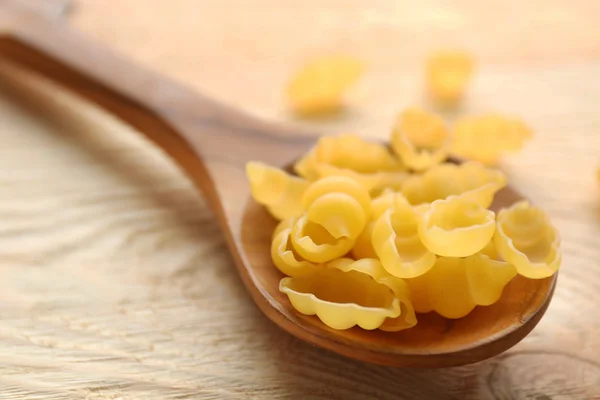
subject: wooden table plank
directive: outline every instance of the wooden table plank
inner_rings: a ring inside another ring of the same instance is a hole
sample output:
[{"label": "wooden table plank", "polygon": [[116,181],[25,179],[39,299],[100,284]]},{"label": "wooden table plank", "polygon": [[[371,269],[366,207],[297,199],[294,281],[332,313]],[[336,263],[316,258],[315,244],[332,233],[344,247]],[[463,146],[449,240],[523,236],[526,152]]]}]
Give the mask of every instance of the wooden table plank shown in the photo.
[{"label": "wooden table plank", "polygon": [[[600,399],[600,194],[594,172],[600,161],[600,28],[596,21],[600,3],[547,1],[515,2],[433,1],[412,2],[340,0],[303,1],[296,4],[272,0],[180,1],[134,0],[78,2],[72,25],[133,57],[200,90],[261,117],[328,133],[351,131],[384,139],[394,114],[407,104],[422,104],[421,69],[423,55],[440,45],[462,44],[478,56],[480,69],[463,112],[468,113],[490,110],[519,114],[531,124],[537,135],[524,152],[506,160],[504,167],[517,187],[547,210],[562,233],[565,256],[556,295],[545,318],[526,340],[502,356],[473,366],[429,371],[394,369],[362,364],[307,346],[277,329],[256,310],[238,279],[218,229],[204,202],[185,176],[158,150],[112,117],[8,65],[0,65],[0,240],[0,399],[442,399]],[[364,58],[370,65],[347,113],[331,121],[297,121],[287,113],[281,99],[282,85],[295,67],[309,55],[340,49]]]}]

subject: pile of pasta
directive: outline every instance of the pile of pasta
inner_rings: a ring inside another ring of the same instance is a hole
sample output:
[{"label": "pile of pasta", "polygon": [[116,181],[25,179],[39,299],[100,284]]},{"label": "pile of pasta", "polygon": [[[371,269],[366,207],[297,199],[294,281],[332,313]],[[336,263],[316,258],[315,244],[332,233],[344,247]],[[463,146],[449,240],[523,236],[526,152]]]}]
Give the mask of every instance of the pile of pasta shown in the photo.
[{"label": "pile of pasta", "polygon": [[280,282],[279,290],[287,295],[293,307],[302,314],[315,315],[325,324],[334,329],[347,329],[357,325],[366,330],[398,331],[416,326],[418,313],[436,312],[444,317],[453,319],[465,317],[477,306],[488,306],[499,300],[506,285],[517,275],[532,279],[546,278],[554,274],[561,264],[560,237],[546,214],[526,201],[521,201],[496,213],[490,209],[496,193],[506,186],[508,178],[500,171],[472,159],[459,164],[447,161],[450,151],[458,143],[467,147],[470,135],[477,136],[489,131],[500,131],[511,143],[526,139],[531,133],[520,123],[500,118],[495,126],[489,126],[491,120],[474,120],[466,126],[455,125],[453,136],[440,117],[420,109],[409,109],[401,114],[391,134],[390,147],[365,140],[354,134],[321,137],[311,150],[294,165],[295,175],[257,161],[248,163],[247,172],[253,198],[280,222],[272,235],[271,255],[275,267],[285,275]]}]

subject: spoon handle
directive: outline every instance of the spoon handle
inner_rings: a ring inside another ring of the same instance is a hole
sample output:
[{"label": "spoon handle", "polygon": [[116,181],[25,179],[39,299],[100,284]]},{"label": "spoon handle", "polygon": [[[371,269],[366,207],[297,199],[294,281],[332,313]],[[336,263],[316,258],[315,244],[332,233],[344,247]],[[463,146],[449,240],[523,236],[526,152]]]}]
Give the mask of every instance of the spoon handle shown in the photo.
[{"label": "spoon handle", "polygon": [[267,124],[205,97],[167,78],[142,67],[93,42],[64,25],[44,18],[12,0],[4,0],[0,8],[0,56],[38,73],[100,106],[133,126],[147,136],[177,161],[191,176],[209,198],[216,196],[215,201],[222,200],[223,193],[217,193],[215,181],[228,178],[221,171],[236,169],[238,175],[248,160],[255,159],[280,165],[289,161],[296,144],[307,142],[306,135],[302,137],[291,135],[283,129]]}]

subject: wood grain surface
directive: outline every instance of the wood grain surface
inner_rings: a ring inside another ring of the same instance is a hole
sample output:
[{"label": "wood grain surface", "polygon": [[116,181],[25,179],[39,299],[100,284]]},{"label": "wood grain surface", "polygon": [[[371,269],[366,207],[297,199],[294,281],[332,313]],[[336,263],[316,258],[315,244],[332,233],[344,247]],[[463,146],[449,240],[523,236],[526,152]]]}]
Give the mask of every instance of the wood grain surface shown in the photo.
[{"label": "wood grain surface", "polygon": [[[554,299],[541,324],[519,345],[501,356],[476,365],[442,370],[418,371],[379,367],[356,362],[304,345],[278,329],[257,311],[242,286],[215,222],[197,191],[164,154],[114,118],[23,72],[3,63],[0,78],[0,215],[0,399],[600,399],[600,195],[594,171],[600,162],[600,29],[594,19],[600,10],[596,2],[409,2],[307,1],[297,5],[273,1],[87,1],[80,2],[71,20],[75,26],[131,56],[206,93],[265,118],[331,133],[350,130],[372,137],[386,138],[391,117],[403,106],[422,102],[420,76],[422,56],[436,45],[463,44],[480,57],[480,71],[463,112],[495,110],[520,114],[536,129],[536,138],[523,153],[507,159],[503,167],[518,188],[547,210],[562,233],[565,257]],[[281,101],[281,88],[292,69],[311,54],[342,49],[365,58],[372,65],[347,112],[333,120],[304,122],[290,118]]]}]

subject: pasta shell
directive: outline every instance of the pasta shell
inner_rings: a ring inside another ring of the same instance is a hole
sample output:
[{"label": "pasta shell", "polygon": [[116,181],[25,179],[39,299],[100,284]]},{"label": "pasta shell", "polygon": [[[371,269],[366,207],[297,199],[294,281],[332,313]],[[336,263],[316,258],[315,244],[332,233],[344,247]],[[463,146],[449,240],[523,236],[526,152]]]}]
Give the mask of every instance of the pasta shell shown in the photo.
[{"label": "pasta shell", "polygon": [[343,134],[336,136],[326,136],[319,139],[315,150],[317,160],[343,169],[350,169],[360,173],[373,173],[381,171],[390,171],[405,170],[404,165],[382,144],[368,141],[355,134]]},{"label": "pasta shell", "polygon": [[456,122],[454,129],[454,135],[451,149],[453,154],[468,159],[477,161],[489,165],[495,165],[504,153],[520,150],[533,135],[531,130],[522,120],[493,114],[471,117],[465,117]]},{"label": "pasta shell", "polygon": [[324,113],[334,111],[340,108],[344,92],[362,75],[364,68],[364,63],[358,59],[341,55],[334,55],[313,60],[307,64],[293,76],[288,85],[287,90],[288,99],[293,109],[298,113],[306,115]]},{"label": "pasta shell", "polygon": [[[395,295],[394,291],[383,284],[377,282],[373,277],[359,269],[354,269],[351,261],[339,263],[339,268],[334,266],[316,271],[312,273],[293,278],[283,278],[280,283],[280,291],[287,295],[293,307],[302,314],[315,315],[325,324],[331,328],[341,330],[345,330],[357,325],[366,330],[378,329],[387,319],[400,317],[401,313],[400,301]],[[363,268],[374,268],[363,262]]]},{"label": "pasta shell", "polygon": [[480,252],[464,259],[465,271],[471,296],[474,302],[478,305],[486,306],[497,302],[501,297],[504,287],[517,275],[517,271],[515,267],[509,263],[498,258],[493,240]]},{"label": "pasta shell", "polygon": [[459,165],[447,163],[433,167],[421,175],[415,175],[407,179],[402,187],[402,193],[412,205],[417,205],[430,203],[436,200],[445,199],[451,196],[459,196],[474,202],[485,208],[489,207],[493,201],[495,194],[506,185],[506,176],[500,171],[484,167],[481,163],[474,162],[466,162]]},{"label": "pasta shell", "polygon": [[388,318],[380,327],[381,330],[392,332],[410,328],[416,325],[417,321],[414,309],[410,300],[410,290],[407,284],[401,279],[389,275],[378,260],[368,258],[355,261],[343,258],[329,263],[330,267],[338,268],[343,271],[357,271],[368,275],[378,283],[382,284],[392,290],[395,296],[400,302],[400,307],[401,311],[400,316],[393,318]]},{"label": "pasta shell", "polygon": [[351,252],[352,256],[356,259],[370,258],[377,259],[378,257],[374,249],[372,239],[372,235],[374,224],[374,220],[368,223],[363,231],[356,240],[355,244]]},{"label": "pasta shell", "polygon": [[421,275],[431,268],[435,262],[435,255],[425,247],[419,238],[418,231],[418,219],[415,211],[402,196],[396,196],[392,207],[382,214],[374,224],[372,236],[373,246],[383,266],[391,275],[401,278],[411,278]]},{"label": "pasta shell", "polygon": [[319,225],[325,229],[335,239],[345,238],[356,239],[364,229],[367,223],[367,217],[364,209],[359,202],[349,195],[342,193],[329,193],[317,198],[307,209],[306,214],[308,221]]},{"label": "pasta shell", "polygon": [[300,199],[309,186],[309,182],[301,178],[293,176],[280,169],[272,167],[260,162],[250,162],[246,164],[246,171],[250,184],[251,193],[256,202],[265,206],[269,213],[278,220],[281,220],[300,215],[303,209]]},{"label": "pasta shell", "polygon": [[462,99],[468,83],[472,75],[474,67],[474,60],[465,52],[457,50],[447,50],[434,53],[427,61],[426,75],[427,87],[430,96],[436,101],[444,105],[453,105]]},{"label": "pasta shell", "polygon": [[393,149],[401,158],[405,165],[414,170],[418,171],[422,171],[440,163],[446,159],[449,149],[449,135],[442,118],[436,115],[417,108],[409,108],[401,114],[391,136],[391,144]]},{"label": "pasta shell", "polygon": [[424,279],[427,279],[429,301],[433,310],[444,317],[451,319],[461,318],[467,315],[475,308],[476,304],[471,295],[470,290],[469,282],[465,273],[465,266],[462,258],[457,258],[439,257],[435,265]]},{"label": "pasta shell", "polygon": [[308,209],[316,200],[325,195],[335,193],[345,194],[349,196],[359,203],[366,217],[369,218],[371,213],[371,199],[367,190],[355,180],[342,176],[333,176],[331,177],[321,179],[311,184],[308,190],[303,193],[301,204],[304,209]]},{"label": "pasta shell", "polygon": [[517,274],[515,267],[505,261],[494,259],[489,256],[493,244],[476,254],[465,258],[439,257],[434,266],[426,273],[418,277],[405,280],[410,289],[412,303],[417,313],[425,313],[434,311],[443,316],[452,319],[461,318],[467,315],[477,306],[488,306],[498,301],[501,297],[504,288]]},{"label": "pasta shell", "polygon": [[559,269],[562,259],[562,254],[560,248],[560,237],[558,232],[552,225],[547,215],[540,209],[531,205],[526,201],[521,201],[508,208],[501,210],[498,214],[494,241],[500,255],[504,259],[515,266],[519,274],[532,279],[539,279],[551,276]]},{"label": "pasta shell", "polygon": [[287,229],[292,229],[297,219],[297,217],[290,217],[279,222],[274,231],[272,235],[272,239],[273,239],[280,233],[284,230]]},{"label": "pasta shell", "polygon": [[325,263],[346,255],[354,246],[355,240],[345,237],[337,239],[330,235],[325,228],[317,224],[310,222],[304,213],[295,223],[291,233],[292,244],[295,251],[305,260],[315,263]]},{"label": "pasta shell", "polygon": [[485,247],[493,237],[495,229],[495,213],[460,197],[451,196],[445,200],[437,200],[432,203],[428,211],[421,215],[418,227],[419,237],[426,248],[437,255],[449,257],[465,257],[476,253]]},{"label": "pasta shell", "polygon": [[341,176],[353,179],[362,185],[369,191],[377,191],[387,186],[400,187],[409,175],[406,171],[406,167],[381,144],[369,142],[356,135],[346,134],[333,137],[324,137],[319,140],[316,146],[294,165],[294,169],[299,175],[310,181],[328,177]]},{"label": "pasta shell", "polygon": [[279,232],[272,241],[271,250],[272,259],[276,267],[283,273],[288,276],[298,276],[313,271],[317,266],[312,263],[302,259],[300,255],[293,249],[291,238],[292,229],[286,228]]},{"label": "pasta shell", "polygon": [[327,268],[296,278],[284,278],[280,283],[280,290],[287,295],[295,309],[304,314],[317,316],[328,326],[334,329],[347,329],[357,325],[367,330],[380,329],[390,331],[397,331],[415,326],[417,321],[410,299],[408,287],[402,280],[388,275],[377,260],[367,259],[356,261],[342,258],[330,263]]}]

